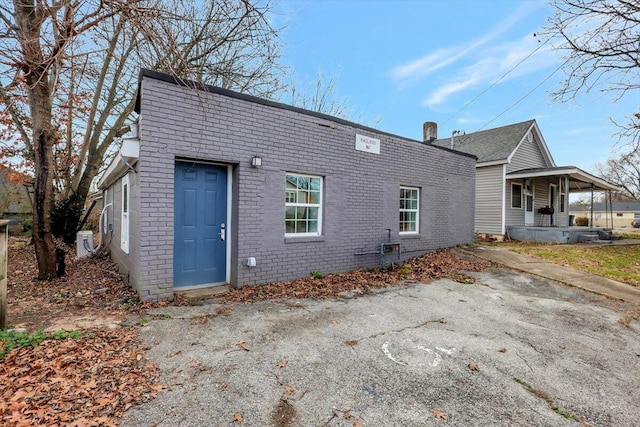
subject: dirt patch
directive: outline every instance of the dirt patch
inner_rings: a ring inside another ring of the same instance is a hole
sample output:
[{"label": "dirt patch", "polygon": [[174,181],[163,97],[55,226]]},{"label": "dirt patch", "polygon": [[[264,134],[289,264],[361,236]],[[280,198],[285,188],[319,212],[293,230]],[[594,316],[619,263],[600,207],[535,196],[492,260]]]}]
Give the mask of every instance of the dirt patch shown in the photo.
[{"label": "dirt patch", "polygon": [[[102,319],[107,319],[109,324],[117,323],[129,315],[140,313],[149,308],[169,304],[165,303],[155,304],[141,303],[135,291],[131,288],[106,254],[78,260],[73,253],[72,248],[67,248],[66,275],[60,278],[38,281],[34,249],[29,240],[11,237],[9,241],[8,257],[7,312],[7,322],[10,326],[32,330],[51,328],[57,323],[76,325],[72,329],[87,327],[101,327]],[[176,305],[183,305],[187,304],[184,298],[177,297],[171,304]]]},{"label": "dirt patch", "polygon": [[275,427],[288,427],[296,424],[296,418],[297,418],[295,409],[292,403],[287,399],[281,398],[278,404],[274,410],[272,414],[272,422]]}]

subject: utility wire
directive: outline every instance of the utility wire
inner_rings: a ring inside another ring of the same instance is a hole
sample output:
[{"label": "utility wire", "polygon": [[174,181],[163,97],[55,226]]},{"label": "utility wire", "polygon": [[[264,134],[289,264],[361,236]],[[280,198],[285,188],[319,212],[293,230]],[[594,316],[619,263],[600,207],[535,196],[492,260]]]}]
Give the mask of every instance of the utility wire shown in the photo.
[{"label": "utility wire", "polygon": [[449,117],[441,124],[443,125],[450,121],[453,118],[472,104],[479,98],[497,84],[529,58],[543,47],[549,42],[551,38],[549,38],[532,51],[524,58],[521,60],[486,88]]},{"label": "utility wire", "polygon": [[563,66],[569,62],[569,58],[559,66],[551,73],[544,79],[532,89],[500,113],[477,130],[480,131],[496,120],[525,99],[541,86],[560,70]]}]

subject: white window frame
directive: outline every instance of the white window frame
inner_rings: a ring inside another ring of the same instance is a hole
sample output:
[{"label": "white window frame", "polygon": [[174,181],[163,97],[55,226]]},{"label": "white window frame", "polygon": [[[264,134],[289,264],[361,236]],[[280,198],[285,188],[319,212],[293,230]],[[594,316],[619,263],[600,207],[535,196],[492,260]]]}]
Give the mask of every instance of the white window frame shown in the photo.
[{"label": "white window frame", "polygon": [[[295,237],[318,236],[322,235],[323,201],[323,194],[324,178],[321,176],[303,174],[292,172],[287,172],[285,176],[285,237]],[[311,203],[291,202],[286,185],[286,176],[292,176],[313,179],[318,179],[320,183],[319,192],[319,203]],[[301,208],[299,207],[308,208],[318,208],[317,232],[306,232],[286,233],[286,212],[287,208]]]},{"label": "white window frame", "polygon": [[121,184],[121,231],[121,247],[122,251],[128,254],[129,252],[129,241],[130,209],[130,191],[131,191],[129,179],[129,174],[123,176]]},{"label": "white window frame", "polygon": [[[512,209],[517,209],[521,210],[524,209],[523,196],[523,184],[521,183],[512,182],[511,185],[511,191],[510,204]],[[515,206],[513,205],[514,197],[514,186],[519,186],[520,188],[520,206]]]},{"label": "white window frame", "polygon": [[[407,231],[399,231],[399,235],[406,235],[419,234],[420,226],[420,188],[416,187],[400,186],[400,197],[402,194],[402,190],[416,191],[416,209],[405,208],[401,208],[399,202],[399,213],[408,212],[413,212],[416,214],[415,221],[415,230]],[[398,224],[400,228],[400,220]]]}]

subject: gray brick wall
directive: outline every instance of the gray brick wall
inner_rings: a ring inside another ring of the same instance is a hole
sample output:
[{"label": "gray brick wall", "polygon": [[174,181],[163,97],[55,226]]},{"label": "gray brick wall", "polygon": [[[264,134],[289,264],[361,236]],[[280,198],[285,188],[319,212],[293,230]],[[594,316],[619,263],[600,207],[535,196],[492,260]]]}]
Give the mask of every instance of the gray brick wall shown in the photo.
[{"label": "gray brick wall", "polygon": [[[328,273],[378,265],[378,255],[356,255],[378,250],[380,243],[387,241],[389,228],[392,241],[401,243],[404,258],[444,247],[469,243],[473,240],[475,177],[475,159],[414,141],[358,127],[352,124],[209,92],[196,90],[145,76],[141,84],[140,113],[141,150],[137,176],[139,219],[130,225],[138,235],[135,265],[139,272],[136,278],[137,288],[144,299],[154,300],[172,297],[173,229],[173,190],[175,159],[193,159],[233,165],[233,196],[230,234],[232,243],[231,278],[234,285],[266,283],[308,276],[313,269]],[[285,175],[288,171],[324,177],[322,237],[308,239],[284,239]],[[418,236],[403,237],[398,234],[399,189],[401,185],[420,188],[420,232]],[[381,139],[380,155],[355,150],[355,133]],[[251,168],[250,161],[255,154],[263,158],[263,168]],[[245,265],[247,257],[256,257],[258,266],[250,268]]]}]

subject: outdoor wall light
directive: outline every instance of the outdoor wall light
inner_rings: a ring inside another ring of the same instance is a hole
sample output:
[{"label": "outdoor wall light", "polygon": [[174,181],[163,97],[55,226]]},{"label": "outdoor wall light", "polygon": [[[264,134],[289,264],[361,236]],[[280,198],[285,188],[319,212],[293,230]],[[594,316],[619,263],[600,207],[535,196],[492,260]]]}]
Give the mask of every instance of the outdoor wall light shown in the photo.
[{"label": "outdoor wall light", "polygon": [[252,167],[256,168],[260,168],[262,165],[262,158],[257,156],[255,156],[251,159],[251,163]]}]

